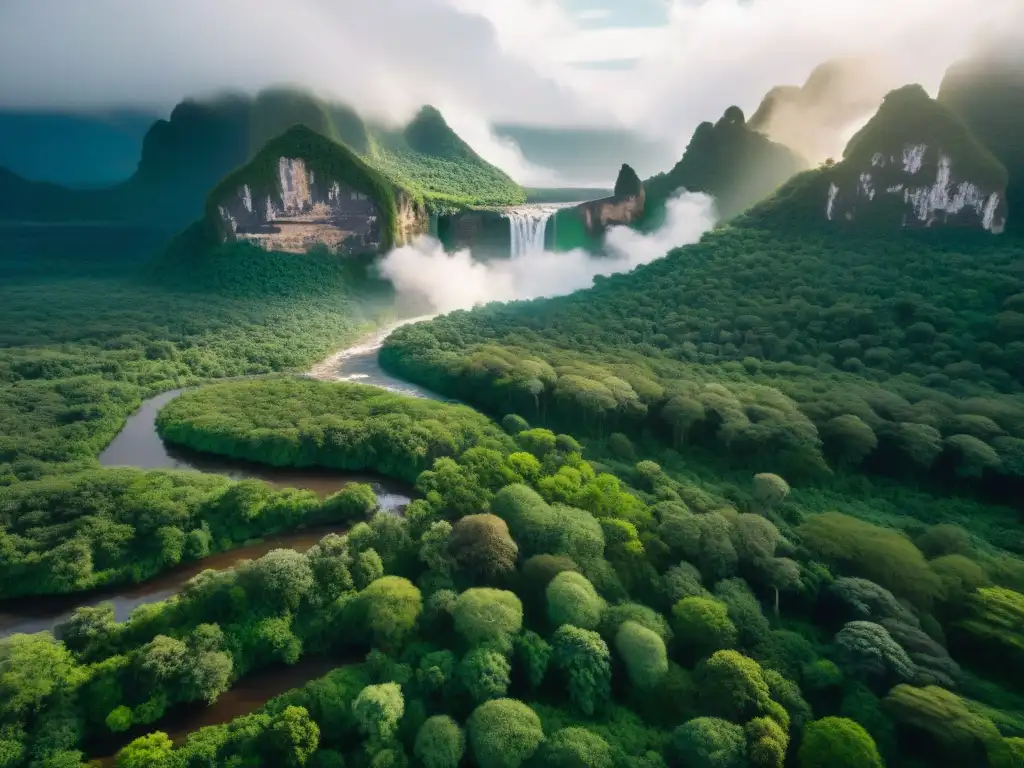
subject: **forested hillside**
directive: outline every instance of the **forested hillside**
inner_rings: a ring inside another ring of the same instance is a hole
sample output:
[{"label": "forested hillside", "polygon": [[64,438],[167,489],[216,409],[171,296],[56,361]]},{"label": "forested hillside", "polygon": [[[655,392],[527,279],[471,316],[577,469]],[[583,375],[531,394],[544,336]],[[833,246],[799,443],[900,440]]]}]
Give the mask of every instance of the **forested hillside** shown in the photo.
[{"label": "forested hillside", "polygon": [[[288,207],[301,234],[314,200],[323,219],[346,190],[345,232],[361,214],[394,234],[401,212],[518,199],[523,191],[481,161],[429,107],[402,129],[369,125],[353,112],[288,91],[183,105],[148,136],[139,175],[121,190],[164,189],[142,205],[187,205],[221,163],[238,161],[206,201],[206,216],[138,275],[137,261],[153,243],[133,228],[8,226],[12,245],[0,260],[0,768],[1021,768],[1024,744],[1024,238],[1000,226],[1016,171],[977,113],[910,86],[893,91],[837,162],[799,173],[801,158],[748,127],[737,108],[700,128],[677,168],[648,182],[649,225],[677,186],[714,193],[727,220],[694,244],[565,297],[483,306],[401,326],[376,347],[403,307],[366,258],[339,258],[323,247],[274,252],[215,233],[263,234],[286,220],[253,212]],[[173,452],[225,463],[191,472],[148,469],[133,456],[109,460],[111,440],[135,447],[127,417],[158,392],[132,422],[169,462]],[[67,198],[84,217],[99,200],[45,185],[19,199],[17,179],[7,178],[8,201]],[[539,270],[579,265],[582,254],[548,254],[527,264]],[[332,491],[299,490],[300,470],[330,478]],[[429,387],[421,400],[357,382]],[[618,194],[639,193],[637,174],[623,165]],[[400,505],[384,503],[386,479],[404,483]]]},{"label": "forested hillside", "polygon": [[272,88],[253,97],[232,95],[205,100],[186,100],[177,105],[167,120],[159,120],[146,132],[136,174],[119,185],[93,190],[71,190],[59,186],[33,183],[0,168],[0,220],[43,221],[79,220],[144,222],[173,232],[200,216],[207,193],[226,175],[252,158],[266,143],[296,124],[303,124],[330,139],[346,145],[395,184],[411,188],[433,205],[445,207],[471,205],[510,205],[525,202],[525,191],[505,174],[482,159],[452,131],[438,111],[427,106],[404,128],[366,123],[355,111],[344,105],[330,103],[303,91]]},{"label": "forested hillside", "polygon": [[668,441],[695,439],[803,470],[831,455],[835,461],[912,468],[1020,481],[1024,412],[1020,394],[1023,375],[1021,244],[981,234],[954,239],[912,235],[878,238],[823,233],[798,237],[740,225],[722,230],[633,273],[599,280],[594,289],[563,298],[460,312],[395,333],[381,355],[388,367],[437,390],[478,403],[493,411],[510,408],[572,424],[581,419],[594,432],[654,430]]},{"label": "forested hillside", "polygon": [[807,162],[792,150],[774,142],[747,126],[742,110],[731,106],[716,123],[705,122],[698,126],[682,158],[671,170],[644,181],[647,197],[644,221],[647,227],[660,224],[665,201],[680,189],[708,194],[715,198],[720,218],[730,218],[771,193],[783,183],[808,166]]}]

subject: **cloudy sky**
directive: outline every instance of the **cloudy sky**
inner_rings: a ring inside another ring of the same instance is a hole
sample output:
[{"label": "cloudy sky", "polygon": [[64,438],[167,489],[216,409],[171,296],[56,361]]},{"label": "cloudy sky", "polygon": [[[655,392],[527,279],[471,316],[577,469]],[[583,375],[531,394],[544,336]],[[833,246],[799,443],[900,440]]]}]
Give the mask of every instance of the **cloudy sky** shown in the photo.
[{"label": "cloudy sky", "polygon": [[768,88],[780,83],[801,83],[815,65],[830,57],[855,55],[884,60],[903,83],[915,79],[933,91],[949,62],[965,53],[978,36],[992,30],[1024,29],[1022,0],[287,0],[0,0],[0,107],[98,107],[134,105],[165,111],[183,97],[230,87],[248,89],[288,82],[299,83],[379,114],[401,119],[425,101],[441,107],[467,133],[480,132],[488,121],[631,127],[683,145],[699,120],[716,118],[731,103],[752,111]]}]

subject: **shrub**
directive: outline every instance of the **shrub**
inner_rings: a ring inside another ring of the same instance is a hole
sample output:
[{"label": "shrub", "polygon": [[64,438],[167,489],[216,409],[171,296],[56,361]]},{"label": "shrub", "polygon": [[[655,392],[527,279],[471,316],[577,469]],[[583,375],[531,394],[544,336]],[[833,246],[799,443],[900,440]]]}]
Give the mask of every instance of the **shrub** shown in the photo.
[{"label": "shrub", "polygon": [[956,625],[957,636],[981,658],[987,657],[993,666],[1001,668],[1024,680],[1024,594],[1000,587],[985,587],[977,590],[968,601],[966,617]]},{"label": "shrub", "polygon": [[467,590],[460,595],[453,610],[453,617],[456,631],[472,646],[488,643],[505,652],[511,649],[512,637],[522,628],[523,612],[522,605],[518,597],[512,592],[488,588],[475,588]]},{"label": "shrub", "polygon": [[925,734],[929,742],[937,747],[936,754],[940,755],[952,765],[987,765],[989,750],[1002,747],[1002,739],[995,725],[988,719],[970,711],[965,701],[951,692],[936,686],[920,688],[905,684],[894,686],[884,700],[885,711],[899,724]]},{"label": "shrub", "polygon": [[522,417],[516,414],[508,414],[501,419],[502,428],[511,436],[516,436],[530,428],[528,422]]},{"label": "shrub", "polygon": [[556,576],[548,586],[546,592],[549,618],[554,626],[569,624],[586,629],[594,629],[598,627],[605,604],[604,600],[598,595],[590,581],[580,574],[570,571],[564,571]]},{"label": "shrub", "polygon": [[465,752],[465,737],[462,730],[452,718],[446,715],[437,715],[427,719],[420,728],[417,734],[413,751],[425,768],[457,768]]},{"label": "shrub", "polygon": [[396,732],[405,710],[404,698],[400,686],[395,683],[385,683],[378,685],[371,685],[364,688],[352,703],[352,713],[362,732],[369,738],[379,743],[387,742]]},{"label": "shrub", "polygon": [[692,768],[743,768],[747,765],[746,754],[746,737],[742,727],[721,719],[712,717],[701,717],[689,721],[673,730],[670,745],[670,753],[674,756],[676,765]]},{"label": "shrub", "polygon": [[615,639],[616,647],[625,664],[631,681],[638,688],[646,690],[654,688],[668,671],[667,655],[664,642],[658,634],[634,621],[626,621],[620,627]]},{"label": "shrub", "polygon": [[884,764],[873,739],[862,726],[850,719],[839,717],[828,717],[808,724],[804,732],[803,739],[799,752],[799,760],[801,768],[884,768]]},{"label": "shrub", "polygon": [[679,601],[673,608],[673,625],[677,641],[694,659],[702,658],[719,650],[733,647],[737,640],[737,630],[729,618],[726,604],[710,598],[688,597]]},{"label": "shrub", "polygon": [[916,668],[904,649],[893,639],[885,628],[872,622],[857,621],[848,623],[834,638],[838,662],[847,674],[878,685],[883,691],[894,682],[904,682],[914,680],[916,673]]},{"label": "shrub", "polygon": [[873,525],[839,513],[825,513],[811,517],[798,528],[798,533],[810,550],[827,562],[850,574],[871,580],[900,596],[906,597],[919,607],[926,608],[941,594],[941,583],[920,552],[908,538],[898,531]]},{"label": "shrub", "polygon": [[557,731],[548,738],[539,751],[538,766],[545,768],[612,768],[615,764],[611,748],[606,741],[596,734],[582,727],[568,727]]},{"label": "shrub", "polygon": [[940,524],[929,527],[916,541],[916,545],[927,558],[932,559],[946,555],[961,555],[969,557],[973,554],[974,549],[969,533],[959,526],[952,524]]},{"label": "shrub", "polygon": [[720,650],[699,664],[695,673],[701,707],[712,715],[736,722],[745,722],[769,711],[770,692],[759,665],[755,661],[733,650]]},{"label": "shrub", "polygon": [[478,647],[469,651],[459,664],[457,674],[462,687],[477,703],[491,699],[503,698],[509,689],[511,666],[503,654],[489,647]]},{"label": "shrub", "polygon": [[474,710],[468,721],[469,740],[477,763],[481,768],[517,768],[531,758],[544,739],[544,735],[539,718],[533,710],[522,702],[511,699],[498,699],[483,703]]},{"label": "shrub", "polygon": [[359,483],[351,483],[336,493],[329,496],[322,502],[320,514],[328,519],[344,522],[351,522],[369,519],[378,505],[376,494],[370,485]]},{"label": "shrub", "polygon": [[673,634],[665,617],[653,609],[643,604],[632,602],[625,602],[607,606],[602,616],[600,628],[600,632],[607,641],[614,640],[621,625],[627,621],[632,621],[655,633],[666,643],[672,640]]},{"label": "shrub", "polygon": [[453,527],[450,542],[451,551],[460,567],[471,575],[488,579],[500,578],[515,570],[518,554],[518,547],[511,537],[506,522],[493,514],[480,514],[463,517]]},{"label": "shrub", "polygon": [[361,592],[360,597],[366,611],[366,624],[376,642],[385,646],[397,646],[412,634],[422,609],[422,597],[419,589],[406,579],[394,576],[385,576],[374,581]]},{"label": "shrub", "polygon": [[117,768],[158,768],[165,765],[173,750],[173,744],[166,734],[158,731],[136,739],[123,748],[117,755],[115,764]]},{"label": "shrub", "polygon": [[544,594],[548,586],[555,576],[564,571],[579,571],[578,566],[572,559],[562,555],[554,555],[540,554],[529,558],[524,562],[521,569],[525,585],[533,593]]},{"label": "shrub", "polygon": [[563,625],[555,633],[552,644],[554,664],[560,669],[567,679],[570,696],[573,702],[584,714],[592,715],[610,700],[611,667],[609,648],[597,633],[569,625]]},{"label": "shrub", "polygon": [[790,488],[787,482],[781,477],[775,474],[767,473],[762,473],[754,476],[753,481],[753,496],[757,508],[762,511],[769,511],[783,501],[789,494]]}]

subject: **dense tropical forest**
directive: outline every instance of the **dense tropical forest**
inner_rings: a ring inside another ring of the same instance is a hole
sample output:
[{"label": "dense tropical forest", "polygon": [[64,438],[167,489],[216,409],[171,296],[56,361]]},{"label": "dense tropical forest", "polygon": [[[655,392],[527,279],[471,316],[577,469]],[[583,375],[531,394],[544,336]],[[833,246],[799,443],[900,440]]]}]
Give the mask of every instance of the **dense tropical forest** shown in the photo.
[{"label": "dense tropical forest", "polygon": [[[917,86],[897,90],[852,141],[843,160],[805,171],[799,154],[755,131],[736,107],[698,128],[681,162],[643,185],[651,207],[633,226],[648,230],[680,187],[711,193],[727,219],[695,244],[566,297],[476,307],[395,329],[379,352],[380,367],[441,397],[422,400],[354,382],[324,381],[301,375],[336,350],[365,349],[368,332],[413,311],[374,270],[372,255],[346,259],[318,244],[299,254],[209,242],[200,222],[171,241],[138,225],[9,223],[0,234],[0,377],[0,768],[304,768],[1015,768],[1024,765],[1024,271],[1024,239],[991,225],[1020,180],[1017,156],[970,84],[993,68],[959,67],[936,102]],[[299,137],[312,169],[373,188],[398,187],[436,208],[522,203],[525,191],[476,155],[430,107],[401,129],[367,124],[353,110],[290,91],[183,104],[147,134],[139,170],[125,189],[163,189],[149,204],[195,219],[209,190],[274,176],[279,144]],[[329,494],[200,472],[106,466],[98,458],[144,400],[185,388],[154,419],[165,445],[258,466],[392,477],[414,489],[401,510],[386,508],[372,485],[354,481]],[[929,193],[922,227],[909,226],[923,204],[909,193],[888,198],[885,217],[865,215],[875,197],[859,169],[885,166],[881,141],[895,168],[978,172],[971,204]],[[262,675],[311,664],[322,672],[300,687],[220,713],[218,703]],[[0,175],[0,209],[15,219],[27,210],[11,177]],[[179,574],[174,586],[123,607],[125,590]],[[312,548],[251,548],[301,530],[317,537]],[[625,164],[615,195],[641,198],[641,178]],[[15,633],[19,612],[52,620],[45,632]],[[844,181],[856,183],[850,215],[831,220]],[[183,713],[212,712],[206,727],[177,729]],[[62,214],[100,211],[102,196]],[[32,187],[43,200],[58,187]]]}]

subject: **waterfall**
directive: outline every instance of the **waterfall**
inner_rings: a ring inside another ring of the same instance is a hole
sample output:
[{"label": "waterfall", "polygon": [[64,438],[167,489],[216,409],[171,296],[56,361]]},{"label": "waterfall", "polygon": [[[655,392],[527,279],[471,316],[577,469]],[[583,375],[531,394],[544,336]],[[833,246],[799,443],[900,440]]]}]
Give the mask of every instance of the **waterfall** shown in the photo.
[{"label": "waterfall", "polygon": [[511,255],[513,259],[519,258],[529,254],[543,252],[545,247],[545,239],[548,223],[558,208],[551,206],[525,206],[520,208],[510,209],[503,213],[504,217],[509,219],[511,232]]}]

